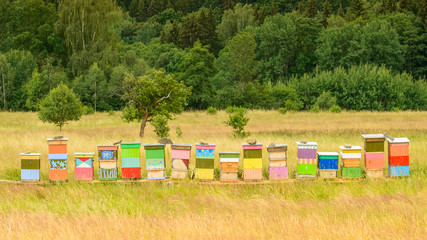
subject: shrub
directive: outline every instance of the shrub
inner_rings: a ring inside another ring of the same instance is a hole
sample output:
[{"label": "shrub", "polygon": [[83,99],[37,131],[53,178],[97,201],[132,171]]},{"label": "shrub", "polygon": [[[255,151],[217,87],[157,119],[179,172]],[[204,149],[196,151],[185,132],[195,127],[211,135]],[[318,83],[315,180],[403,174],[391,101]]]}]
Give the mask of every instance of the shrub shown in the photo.
[{"label": "shrub", "polygon": [[280,114],[286,114],[287,110],[286,108],[279,108],[278,111]]},{"label": "shrub", "polygon": [[170,129],[168,125],[168,118],[162,115],[156,115],[158,116],[154,116],[150,121],[151,125],[155,128],[154,131],[159,138],[168,137],[169,137],[169,133]]},{"label": "shrub", "polygon": [[340,113],[342,111],[340,107],[338,105],[334,105],[330,107],[329,110],[331,112],[336,113]]},{"label": "shrub", "polygon": [[332,96],[329,92],[323,92],[317,99],[316,104],[321,110],[325,110],[329,109],[333,106],[336,105],[336,98]]},{"label": "shrub", "polygon": [[247,111],[245,108],[237,107],[233,106],[235,107],[227,107],[226,111],[228,114],[228,120],[224,122],[224,124],[233,128],[233,133],[234,137],[238,137],[243,138],[250,135],[250,132],[245,131],[244,129],[247,124],[249,120],[249,118],[245,116]]},{"label": "shrub", "polygon": [[215,115],[217,113],[217,109],[214,107],[210,106],[209,108],[208,106],[207,112],[206,110],[207,114],[211,115]]},{"label": "shrub", "polygon": [[178,138],[181,138],[182,136],[182,130],[179,125],[176,129],[176,133]]},{"label": "shrub", "polygon": [[82,108],[83,115],[89,115],[94,114],[94,109],[91,107],[84,105]]},{"label": "shrub", "polygon": [[114,110],[109,110],[109,112],[108,112],[110,116],[116,115],[115,114]]},{"label": "shrub", "polygon": [[316,105],[314,105],[311,107],[310,112],[312,112],[316,113],[320,112],[320,110],[319,106],[315,104]]}]

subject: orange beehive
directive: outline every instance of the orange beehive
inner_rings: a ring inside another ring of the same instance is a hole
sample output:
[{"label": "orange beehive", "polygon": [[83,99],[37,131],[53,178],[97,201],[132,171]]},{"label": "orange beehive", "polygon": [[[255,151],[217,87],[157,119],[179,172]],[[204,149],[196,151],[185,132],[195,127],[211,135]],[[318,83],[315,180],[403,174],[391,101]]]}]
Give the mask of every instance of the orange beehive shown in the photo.
[{"label": "orange beehive", "polygon": [[53,181],[58,180],[68,180],[67,167],[67,146],[68,138],[63,138],[62,136],[47,139],[48,145],[49,172],[49,180]]}]

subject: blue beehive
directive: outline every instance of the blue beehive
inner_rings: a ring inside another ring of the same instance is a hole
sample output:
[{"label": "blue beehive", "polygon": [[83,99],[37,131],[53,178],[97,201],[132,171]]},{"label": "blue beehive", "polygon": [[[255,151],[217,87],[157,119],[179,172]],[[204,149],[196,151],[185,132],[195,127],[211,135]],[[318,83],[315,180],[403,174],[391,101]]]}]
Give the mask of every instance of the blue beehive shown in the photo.
[{"label": "blue beehive", "polygon": [[318,162],[319,174],[321,178],[336,178],[337,176],[338,164],[339,160],[339,156],[338,152],[317,152],[318,158]]}]

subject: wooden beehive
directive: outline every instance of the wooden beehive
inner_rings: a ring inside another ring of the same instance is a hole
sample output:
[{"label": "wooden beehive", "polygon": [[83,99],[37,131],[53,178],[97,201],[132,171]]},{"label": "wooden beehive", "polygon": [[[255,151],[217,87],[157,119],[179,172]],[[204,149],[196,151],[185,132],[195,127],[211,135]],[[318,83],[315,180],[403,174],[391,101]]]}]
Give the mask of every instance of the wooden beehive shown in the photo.
[{"label": "wooden beehive", "polygon": [[236,152],[224,151],[223,152],[219,152],[220,162],[220,180],[223,181],[238,181],[238,167],[240,155],[240,152]]},{"label": "wooden beehive", "polygon": [[392,138],[394,139],[387,138],[388,146],[388,169],[389,175],[393,177],[396,176],[409,176],[409,146],[410,140],[407,138]]},{"label": "wooden beehive", "polygon": [[122,178],[125,179],[139,179],[141,178],[141,174],[140,153],[141,143],[137,142],[133,143],[121,143],[121,159],[122,169],[121,167],[122,174]]},{"label": "wooden beehive", "polygon": [[385,138],[384,134],[363,134],[362,136],[364,139],[364,149],[365,147],[364,156],[364,160],[366,172],[368,177],[383,177],[384,173],[385,166],[384,159],[385,155],[384,154],[384,144]]},{"label": "wooden beehive", "polygon": [[318,157],[318,161],[319,175],[322,178],[336,178],[337,176],[338,167],[339,161],[339,154],[336,152],[317,152]]},{"label": "wooden beehive", "polygon": [[279,144],[281,145],[267,146],[267,150],[269,155],[269,178],[272,180],[277,180],[288,179],[287,155],[287,144]]},{"label": "wooden beehive", "polygon": [[150,180],[159,180],[166,179],[165,170],[165,144],[158,143],[155,143],[151,144],[144,144],[144,147],[146,155],[146,161],[147,179]]},{"label": "wooden beehive", "polygon": [[40,159],[41,153],[22,153],[20,154],[21,158],[21,181],[39,181],[40,179]]},{"label": "wooden beehive", "polygon": [[83,153],[85,152],[76,152],[75,154],[74,152],[75,162],[74,179],[77,180],[82,180],[91,181],[93,180],[94,166],[93,164],[94,154],[93,152]]},{"label": "wooden beehive", "polygon": [[197,143],[195,144],[196,152],[196,159],[195,174],[195,178],[201,180],[214,180],[214,160],[216,144],[205,144]]},{"label": "wooden beehive", "polygon": [[192,146],[191,144],[181,144],[177,143],[171,145],[171,156],[172,160],[171,165],[172,165],[171,172],[171,178],[183,179],[188,177],[189,166]]},{"label": "wooden beehive", "polygon": [[67,146],[68,138],[57,137],[53,138],[47,138],[48,148],[49,171],[49,180],[54,181],[64,181],[68,179],[67,166],[67,160],[68,156],[67,151]]},{"label": "wooden beehive", "polygon": [[118,149],[118,145],[98,145],[97,148],[98,152],[99,170],[99,180],[104,181],[113,181],[117,180],[118,168],[117,170]]},{"label": "wooden beehive", "polygon": [[362,152],[362,148],[359,146],[340,146],[340,154],[342,161],[342,177],[345,178],[359,178],[361,175],[361,166]]},{"label": "wooden beehive", "polygon": [[243,152],[243,178],[245,181],[248,180],[262,180],[263,177],[262,172],[262,153],[263,143],[259,143],[253,144],[244,143],[242,144]]},{"label": "wooden beehive", "polygon": [[316,177],[317,171],[317,143],[315,142],[296,142],[297,146],[297,176],[301,178],[308,177],[313,178],[311,177]]}]

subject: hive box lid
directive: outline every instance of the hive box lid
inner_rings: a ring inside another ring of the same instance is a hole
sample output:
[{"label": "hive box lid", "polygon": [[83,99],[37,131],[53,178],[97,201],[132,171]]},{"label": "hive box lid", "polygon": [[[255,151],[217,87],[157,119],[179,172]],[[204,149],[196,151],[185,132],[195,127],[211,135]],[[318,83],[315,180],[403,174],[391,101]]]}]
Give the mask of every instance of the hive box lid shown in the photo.
[{"label": "hive box lid", "polygon": [[94,155],[94,152],[75,152],[74,155]]},{"label": "hive box lid", "polygon": [[182,147],[192,147],[192,144],[177,143],[173,143],[175,144],[171,144],[171,146]]},{"label": "hive box lid", "polygon": [[352,146],[349,148],[344,147],[346,146],[340,146],[340,149],[343,150],[361,150],[363,149],[359,146]]},{"label": "hive box lid", "polygon": [[240,154],[240,152],[236,151],[223,151],[219,152],[219,154]]},{"label": "hive box lid", "polygon": [[97,147],[118,147],[118,145],[97,145]]},{"label": "hive box lid", "polygon": [[365,139],[377,138],[381,138],[385,139],[385,138],[384,134],[362,134],[362,137]]},{"label": "hive box lid", "polygon": [[318,152],[316,153],[320,156],[339,156],[338,152]]},{"label": "hive box lid", "polygon": [[267,145],[266,148],[277,148],[286,147],[289,145],[285,144],[278,144],[273,146]]},{"label": "hive box lid", "polygon": [[250,144],[248,143],[243,143],[242,146],[261,146],[264,144],[262,143]]},{"label": "hive box lid", "polygon": [[142,146],[146,147],[150,147],[161,146],[165,146],[165,144],[159,143],[152,143],[150,144],[145,144]]},{"label": "hive box lid", "polygon": [[297,145],[306,146],[317,146],[318,145],[317,142],[308,142],[306,143],[296,142]]},{"label": "hive box lid", "polygon": [[20,153],[21,156],[39,156],[42,154],[40,153]]},{"label": "hive box lid", "polygon": [[387,137],[387,141],[391,143],[408,143],[411,141],[407,138],[406,137],[402,138],[395,138],[392,140],[388,138]]},{"label": "hive box lid", "polygon": [[57,138],[59,139],[52,138],[48,138],[47,141],[68,141],[68,138]]},{"label": "hive box lid", "polygon": [[128,145],[137,144],[141,144],[141,142],[122,142],[121,145]]},{"label": "hive box lid", "polygon": [[216,146],[216,144],[211,143],[205,144],[195,143],[196,146]]}]

